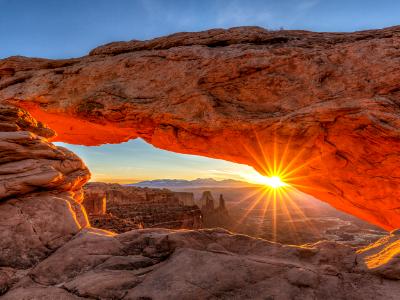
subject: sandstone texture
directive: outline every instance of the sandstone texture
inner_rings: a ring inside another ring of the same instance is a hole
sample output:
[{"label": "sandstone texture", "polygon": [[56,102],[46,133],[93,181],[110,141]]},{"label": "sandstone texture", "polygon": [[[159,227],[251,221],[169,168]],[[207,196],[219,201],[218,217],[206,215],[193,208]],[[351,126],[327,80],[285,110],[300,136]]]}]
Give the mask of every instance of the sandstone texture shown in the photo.
[{"label": "sandstone texture", "polygon": [[[375,273],[365,266],[364,256],[355,254],[354,249],[332,242],[325,241],[300,247],[283,245],[241,235],[232,234],[222,229],[202,230],[193,231],[189,230],[149,229],[137,230],[118,235],[105,231],[90,228],[84,229],[71,240],[25,274],[20,274],[19,280],[3,295],[2,299],[170,299],[322,299],[397,299],[400,292],[400,285],[397,276],[399,272],[398,268],[387,278],[384,270]],[[398,237],[389,236],[382,244],[389,248],[399,241]],[[398,259],[397,253],[392,259]]]},{"label": "sandstone texture", "polygon": [[[176,193],[167,189],[145,188],[95,182],[89,182],[84,187],[84,198],[83,205],[88,213],[92,225],[96,227],[113,231],[120,233],[139,228],[158,227],[176,229],[194,229],[202,227],[202,215],[200,209],[195,205],[193,201],[188,201],[188,197],[187,193]],[[99,210],[100,204],[104,204],[104,209]]]},{"label": "sandstone texture", "polygon": [[287,181],[301,190],[342,210],[390,230],[400,227],[400,128],[400,27],[349,33],[318,33],[302,31],[270,31],[256,27],[241,27],[227,30],[217,29],[194,33],[180,33],[147,41],[117,42],[96,48],[87,56],[75,59],[55,60],[37,58],[15,57],[0,60],[0,102],[7,102],[28,109],[34,117],[45,122],[59,134],[55,140],[78,144],[95,145],[106,143],[117,143],[140,137],[157,147],[177,152],[195,154],[247,164],[256,168],[259,172],[270,175],[279,169]]},{"label": "sandstone texture", "polygon": [[54,136],[53,131],[41,123],[36,122],[29,114],[20,109],[12,107],[0,106],[0,269],[4,267],[24,269],[31,267],[46,257],[74,236],[81,228],[89,225],[85,212],[79,203],[82,199],[82,193],[81,186],[89,179],[90,173],[81,160],[67,149],[55,146],[45,139]]}]

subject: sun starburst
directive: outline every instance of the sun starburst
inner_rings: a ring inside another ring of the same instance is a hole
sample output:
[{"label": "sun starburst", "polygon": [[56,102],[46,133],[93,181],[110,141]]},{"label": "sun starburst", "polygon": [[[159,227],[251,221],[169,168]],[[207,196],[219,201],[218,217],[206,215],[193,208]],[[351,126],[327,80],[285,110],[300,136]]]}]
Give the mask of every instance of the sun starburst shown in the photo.
[{"label": "sun starburst", "polygon": [[289,184],[285,182],[284,177],[277,174],[277,175],[268,176],[264,176],[258,173],[250,173],[252,174],[246,173],[248,174],[241,174],[240,176],[250,183],[253,183],[265,186],[266,187],[274,189],[277,189],[289,186]]},{"label": "sun starburst", "polygon": [[238,205],[249,202],[248,207],[244,209],[244,213],[237,223],[239,227],[249,217],[252,212],[259,211],[258,207],[262,207],[262,220],[259,224],[260,228],[264,222],[270,222],[272,231],[272,239],[276,242],[278,231],[278,219],[289,220],[294,236],[298,231],[296,228],[296,224],[306,225],[312,233],[317,231],[307,217],[298,204],[297,200],[305,195],[299,191],[316,190],[309,184],[310,174],[308,166],[313,163],[314,159],[303,149],[294,152],[298,147],[290,144],[290,138],[285,142],[280,140],[279,144],[275,138],[272,143],[263,144],[255,132],[256,146],[246,148],[250,156],[255,162],[256,168],[259,172],[250,172],[239,174],[243,179],[249,182],[261,186],[257,190],[238,203]]}]

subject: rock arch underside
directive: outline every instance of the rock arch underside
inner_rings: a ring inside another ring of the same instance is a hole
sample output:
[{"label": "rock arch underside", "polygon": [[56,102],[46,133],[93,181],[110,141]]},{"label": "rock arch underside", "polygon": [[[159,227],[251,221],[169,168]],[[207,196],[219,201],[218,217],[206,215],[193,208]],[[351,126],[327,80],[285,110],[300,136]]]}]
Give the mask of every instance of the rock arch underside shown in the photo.
[{"label": "rock arch underside", "polygon": [[[81,207],[81,186],[90,178],[90,173],[78,157],[66,149],[54,146],[51,141],[88,145],[122,142],[139,137],[162,149],[223,159],[252,166],[262,174],[271,175],[275,166],[289,182],[304,192],[389,231],[400,227],[400,27],[349,33],[318,33],[303,31],[270,31],[256,27],[240,27],[227,30],[218,29],[195,33],[180,33],[147,41],[115,42],[96,48],[84,57],[59,60],[15,56],[0,60],[0,209],[1,220],[0,295],[10,289],[5,298],[22,297],[27,293],[44,297],[50,292],[59,297],[95,297],[116,290],[109,298],[138,299],[147,295],[157,299],[163,299],[151,283],[170,275],[177,289],[160,288],[172,298],[186,299],[184,294],[173,294],[184,290],[201,293],[202,297],[238,295],[233,288],[210,287],[209,278],[197,279],[205,284],[182,282],[179,276],[157,266],[168,257],[167,264],[181,266],[189,273],[191,256],[199,267],[211,260],[216,271],[223,272],[225,264],[237,265],[238,271],[260,270],[268,261],[247,260],[245,264],[236,261],[237,256],[270,254],[283,265],[265,273],[254,271],[264,282],[274,274],[286,278],[294,295],[304,286],[314,290],[301,295],[329,297],[329,289],[347,280],[339,277],[321,287],[322,274],[363,272],[374,269],[357,284],[367,287],[362,293],[347,286],[345,291],[363,299],[379,299],[370,296],[377,291],[387,298],[398,289],[397,283],[373,276],[379,275],[391,279],[400,279],[396,230],[384,240],[356,254],[348,248],[324,243],[302,248],[284,246],[216,230],[177,232],[153,229],[114,235],[91,228]],[[127,274],[127,267],[153,271],[143,280],[139,271]],[[318,265],[317,261],[339,269],[311,269],[310,264]],[[245,298],[258,289],[252,286],[246,293],[240,295]],[[283,258],[296,264],[296,269],[283,264]],[[216,258],[217,253],[231,253],[222,260]],[[108,282],[106,286],[96,286],[97,280]],[[250,285],[235,278],[236,285]],[[59,224],[48,229],[46,224]]]}]

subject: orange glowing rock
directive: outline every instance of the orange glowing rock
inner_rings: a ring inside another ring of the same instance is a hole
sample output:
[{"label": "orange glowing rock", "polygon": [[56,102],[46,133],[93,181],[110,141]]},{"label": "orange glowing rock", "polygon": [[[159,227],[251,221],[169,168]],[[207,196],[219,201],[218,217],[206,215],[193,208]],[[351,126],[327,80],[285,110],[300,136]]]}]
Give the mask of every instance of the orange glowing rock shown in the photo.
[{"label": "orange glowing rock", "polygon": [[400,126],[399,59],[400,27],[352,33],[317,33],[301,31],[268,31],[254,26],[224,30],[212,30],[196,33],[181,33],[144,42],[137,41],[114,43],[97,48],[89,56],[66,60],[54,60],[13,57],[0,61],[0,102],[7,102],[26,108],[36,118],[47,123],[58,135],[55,140],[86,145],[98,145],[104,143],[117,143],[140,137],[157,147],[177,152],[195,154],[247,164],[268,175],[273,164],[278,164],[289,174],[290,184],[338,208],[389,230],[400,227]]},{"label": "orange glowing rock", "polygon": [[399,238],[400,234],[399,229],[391,232],[388,236],[382,238],[374,243],[363,248],[358,250],[357,253],[358,268],[373,272],[373,273],[381,275],[383,277],[396,280],[400,280],[400,266],[399,262],[400,256],[400,242]]}]

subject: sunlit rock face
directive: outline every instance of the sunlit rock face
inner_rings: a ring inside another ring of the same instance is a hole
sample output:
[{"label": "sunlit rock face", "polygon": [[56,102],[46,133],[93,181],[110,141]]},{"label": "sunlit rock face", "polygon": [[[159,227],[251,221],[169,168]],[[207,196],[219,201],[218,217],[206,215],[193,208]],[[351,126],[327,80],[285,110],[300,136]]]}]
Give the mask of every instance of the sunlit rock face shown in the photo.
[{"label": "sunlit rock face", "polygon": [[0,61],[0,100],[27,108],[37,119],[45,122],[59,134],[56,140],[85,145],[120,142],[139,137],[158,147],[173,151],[224,159],[253,166],[262,173],[272,173],[274,163],[286,176],[287,181],[305,192],[338,208],[389,230],[400,227],[400,88],[399,84],[400,72],[400,27],[352,33],[317,33],[301,31],[270,31],[254,27],[244,27],[227,30],[212,30],[196,33],[181,33],[144,42],[138,41],[112,43],[95,49],[87,56],[75,59],[55,60],[13,57]]},{"label": "sunlit rock face", "polygon": [[106,191],[102,189],[84,189],[84,195],[82,203],[88,215],[102,215],[106,214],[107,200],[106,195]]},{"label": "sunlit rock face", "polygon": [[[37,263],[73,237],[81,228],[89,225],[84,211],[79,203],[82,199],[82,191],[81,187],[89,178],[90,173],[84,164],[75,154],[64,148],[54,146],[45,139],[51,137],[55,134],[51,129],[36,121],[28,114],[20,109],[0,105],[0,250],[0,267],[27,268]],[[3,284],[0,279],[0,291]]]}]

